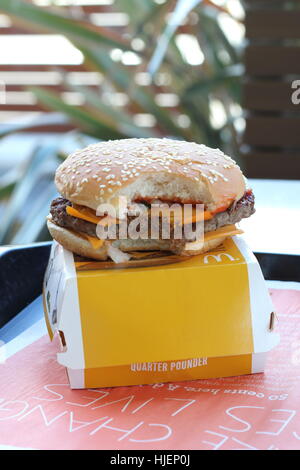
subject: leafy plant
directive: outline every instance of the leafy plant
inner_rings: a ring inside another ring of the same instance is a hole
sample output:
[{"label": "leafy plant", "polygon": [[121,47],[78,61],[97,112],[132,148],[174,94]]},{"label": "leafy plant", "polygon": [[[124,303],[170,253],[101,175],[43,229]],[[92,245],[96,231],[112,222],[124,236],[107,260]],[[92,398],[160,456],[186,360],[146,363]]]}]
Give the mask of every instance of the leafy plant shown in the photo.
[{"label": "leafy plant", "polygon": [[[233,46],[220,25],[219,14],[231,16],[228,10],[208,0],[171,0],[161,3],[151,0],[115,0],[114,6],[128,15],[129,23],[125,33],[119,34],[109,29],[92,25],[84,16],[80,19],[72,17],[72,10],[61,7],[52,8],[40,7],[23,0],[1,0],[0,8],[23,26],[42,32],[56,32],[64,35],[83,53],[85,70],[99,73],[104,78],[98,88],[72,86],[65,77],[65,89],[80,92],[84,99],[83,105],[75,106],[67,103],[60,93],[39,87],[30,88],[41,103],[50,110],[61,113],[74,123],[81,133],[96,139],[110,139],[132,137],[170,136],[192,140],[228,150],[236,149],[236,139],[234,105],[239,103],[239,86],[241,71],[239,51]],[[43,192],[32,208],[31,220],[36,220],[37,228],[32,230],[28,221],[20,220],[21,202],[30,184],[33,189],[44,167],[46,158],[51,157],[56,164],[60,145],[59,141],[54,145],[37,149],[23,170],[23,177],[16,173],[0,180],[0,199],[11,197],[1,221],[0,243],[36,240],[41,238],[43,231],[40,215],[43,205],[47,206],[53,194],[53,187],[49,190],[53,176],[53,167],[48,172],[49,185],[44,181]],[[193,66],[180,45],[183,33],[198,42],[193,46],[204,59]],[[214,102],[219,102],[225,117],[219,126],[214,123]],[[154,127],[141,127],[137,121],[137,115],[150,115],[155,123]],[[108,103],[107,96],[114,98],[118,92],[128,97],[128,104],[121,107],[115,104],[113,99]],[[174,98],[173,106],[162,106],[160,99],[167,96]],[[138,65],[124,65],[124,58],[130,54]],[[4,134],[17,129],[4,129]],[[142,85],[138,77],[143,77],[145,81]]]}]

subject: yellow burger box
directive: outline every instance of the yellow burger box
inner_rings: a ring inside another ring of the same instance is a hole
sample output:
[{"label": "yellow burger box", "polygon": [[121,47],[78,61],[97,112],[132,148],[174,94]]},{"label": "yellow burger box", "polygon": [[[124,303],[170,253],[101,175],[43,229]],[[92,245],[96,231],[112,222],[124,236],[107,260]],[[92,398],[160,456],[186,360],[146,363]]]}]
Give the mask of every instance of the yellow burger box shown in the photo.
[{"label": "yellow burger box", "polygon": [[175,262],[170,258],[169,264],[123,268],[107,268],[107,263],[84,260],[77,261],[73,254],[54,241],[44,282],[44,300],[45,316],[50,338],[57,332],[61,341],[61,350],[57,355],[58,362],[66,367],[71,388],[92,388],[212,378],[263,372],[267,353],[279,343],[279,336],[274,330],[274,315],[271,300],[259,264],[241,236],[236,236],[228,239],[214,251]]}]

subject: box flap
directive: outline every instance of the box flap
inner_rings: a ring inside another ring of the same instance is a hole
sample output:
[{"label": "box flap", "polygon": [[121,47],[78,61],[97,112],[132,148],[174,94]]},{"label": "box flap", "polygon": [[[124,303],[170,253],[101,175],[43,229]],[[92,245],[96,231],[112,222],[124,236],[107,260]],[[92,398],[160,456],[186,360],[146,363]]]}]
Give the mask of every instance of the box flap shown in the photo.
[{"label": "box flap", "polygon": [[56,332],[60,332],[64,339],[65,345],[62,353],[58,353],[58,361],[65,366],[76,368],[85,368],[82,336],[81,331],[81,321],[78,296],[77,282],[73,254],[66,250],[56,242],[53,243],[47,270],[45,275],[43,291],[44,301],[45,317],[48,330],[51,340]]},{"label": "box flap", "polygon": [[261,269],[252,251],[251,251],[242,237],[236,237],[235,242],[236,244],[242,252],[247,264],[249,284],[252,321],[253,341],[254,352],[259,353],[266,352],[274,348],[278,344],[280,339],[279,334],[275,331],[270,329],[270,316],[274,309],[271,297],[269,294]]}]

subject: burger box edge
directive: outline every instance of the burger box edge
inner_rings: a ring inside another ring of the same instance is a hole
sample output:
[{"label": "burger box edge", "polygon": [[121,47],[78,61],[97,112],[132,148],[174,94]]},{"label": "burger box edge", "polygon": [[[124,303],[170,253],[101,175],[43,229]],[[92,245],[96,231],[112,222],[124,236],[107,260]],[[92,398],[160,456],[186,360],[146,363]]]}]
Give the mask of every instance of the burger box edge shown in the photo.
[{"label": "burger box edge", "polygon": [[161,266],[102,270],[88,267],[79,270],[72,253],[53,241],[43,289],[45,317],[50,339],[57,333],[60,339],[61,351],[57,355],[58,362],[66,368],[71,388],[92,388],[214,378],[263,372],[267,353],[279,343],[279,336],[272,326],[273,306],[267,287],[257,260],[241,236],[236,236],[226,240],[220,247],[208,253],[191,257],[185,261]]}]

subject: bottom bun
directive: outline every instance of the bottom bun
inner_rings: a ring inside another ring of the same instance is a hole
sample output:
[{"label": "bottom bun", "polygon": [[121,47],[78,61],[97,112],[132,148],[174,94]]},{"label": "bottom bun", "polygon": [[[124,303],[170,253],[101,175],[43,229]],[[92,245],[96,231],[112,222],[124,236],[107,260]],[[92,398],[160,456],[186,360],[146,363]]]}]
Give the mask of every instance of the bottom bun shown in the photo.
[{"label": "bottom bun", "polygon": [[68,250],[81,256],[84,257],[100,260],[105,260],[108,258],[107,249],[107,243],[105,243],[98,249],[94,249],[88,240],[73,231],[59,226],[55,224],[48,218],[47,222],[47,226],[50,233],[53,238],[64,247]]},{"label": "bottom bun", "polygon": [[[140,240],[142,239],[134,240],[128,239],[111,241],[105,241],[100,248],[93,248],[89,241],[79,234],[71,230],[59,226],[53,223],[49,217],[47,221],[47,225],[50,233],[54,239],[68,250],[81,256],[98,260],[107,260],[109,256],[109,247],[112,246],[124,252],[137,251],[155,251],[159,250],[164,251],[171,251],[171,242],[168,240]],[[184,251],[180,254],[183,256],[188,256],[200,254],[212,250],[222,243],[227,237],[220,237],[215,239],[207,241],[203,243],[194,242],[186,244]]]}]

